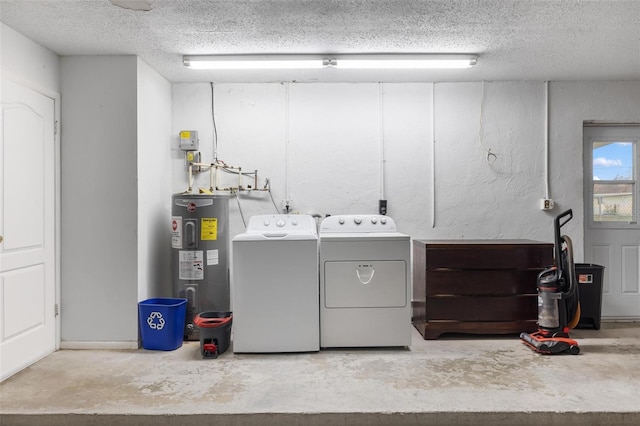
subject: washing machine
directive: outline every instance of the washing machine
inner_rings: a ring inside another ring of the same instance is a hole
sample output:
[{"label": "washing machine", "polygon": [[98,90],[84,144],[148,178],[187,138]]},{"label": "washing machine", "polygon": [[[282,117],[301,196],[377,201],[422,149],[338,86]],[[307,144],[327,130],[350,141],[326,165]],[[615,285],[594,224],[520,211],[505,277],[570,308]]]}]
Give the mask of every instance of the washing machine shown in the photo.
[{"label": "washing machine", "polygon": [[231,278],[233,313],[233,352],[263,353],[270,352],[307,352],[319,350],[319,284],[318,261],[318,237],[316,220],[308,215],[258,215],[250,218],[245,232],[232,238],[232,271]]},{"label": "washing machine", "polygon": [[336,215],[325,218],[321,223],[319,233],[320,271],[320,347],[364,347],[409,346],[411,341],[410,268],[410,236],[397,232],[393,218],[380,215]]}]

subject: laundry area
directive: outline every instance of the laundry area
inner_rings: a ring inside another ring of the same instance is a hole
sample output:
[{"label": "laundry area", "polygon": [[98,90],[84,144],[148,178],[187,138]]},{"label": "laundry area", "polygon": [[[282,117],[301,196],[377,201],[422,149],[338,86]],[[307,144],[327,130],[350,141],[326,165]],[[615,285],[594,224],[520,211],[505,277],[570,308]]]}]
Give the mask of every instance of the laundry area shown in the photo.
[{"label": "laundry area", "polygon": [[633,1],[442,1],[156,0],[26,1],[0,0],[0,163],[0,425],[498,425],[639,425],[640,421],[640,60],[637,44],[640,3]]}]

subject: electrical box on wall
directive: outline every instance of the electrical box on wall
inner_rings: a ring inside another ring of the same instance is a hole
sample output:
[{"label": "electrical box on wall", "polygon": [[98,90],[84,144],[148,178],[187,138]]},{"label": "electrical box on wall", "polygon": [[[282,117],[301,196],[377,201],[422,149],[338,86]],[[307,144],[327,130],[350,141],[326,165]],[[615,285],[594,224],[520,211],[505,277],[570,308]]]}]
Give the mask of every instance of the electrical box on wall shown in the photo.
[{"label": "electrical box on wall", "polygon": [[[201,161],[201,153],[197,151],[187,151],[185,154],[185,166],[188,168],[190,164],[195,163],[200,163]],[[193,166],[192,171],[193,172],[199,172],[201,171],[200,166]]]},{"label": "electrical box on wall", "polygon": [[381,200],[383,199],[379,200],[379,214],[382,215],[386,215],[387,213],[387,200]]},{"label": "electrical box on wall", "polygon": [[549,210],[553,209],[554,205],[554,201],[551,199],[541,199],[540,202],[540,206],[541,210]]},{"label": "electrical box on wall", "polygon": [[199,145],[198,132],[193,130],[184,130],[180,132],[180,149],[187,151],[196,151],[199,149]]},{"label": "electrical box on wall", "polygon": [[282,201],[282,209],[284,213],[288,214],[292,212],[293,208],[293,200],[291,199],[285,199],[283,200]]}]

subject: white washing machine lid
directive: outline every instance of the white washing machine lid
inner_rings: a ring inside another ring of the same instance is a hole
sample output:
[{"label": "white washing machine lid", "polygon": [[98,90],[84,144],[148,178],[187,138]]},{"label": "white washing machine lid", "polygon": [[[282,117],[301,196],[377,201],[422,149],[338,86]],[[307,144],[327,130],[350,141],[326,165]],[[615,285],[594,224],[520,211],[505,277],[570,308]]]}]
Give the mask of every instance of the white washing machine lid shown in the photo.
[{"label": "white washing machine lid", "polygon": [[257,215],[251,217],[245,233],[239,234],[234,237],[232,241],[253,241],[302,240],[318,240],[316,220],[309,215],[297,215],[275,214],[273,215]]}]

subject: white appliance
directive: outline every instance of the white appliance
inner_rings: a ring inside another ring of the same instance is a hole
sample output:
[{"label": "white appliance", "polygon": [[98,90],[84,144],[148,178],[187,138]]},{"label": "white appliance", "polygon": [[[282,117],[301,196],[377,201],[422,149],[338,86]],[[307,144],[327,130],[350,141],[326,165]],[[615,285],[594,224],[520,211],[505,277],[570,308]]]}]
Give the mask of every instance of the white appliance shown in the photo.
[{"label": "white appliance", "polygon": [[319,237],[320,255],[320,347],[358,347],[409,346],[411,341],[410,268],[410,237],[397,232],[394,219],[379,215],[338,215],[325,218],[320,225]]},{"label": "white appliance", "polygon": [[233,352],[302,352],[319,350],[319,293],[317,224],[314,218],[308,215],[258,215],[250,218],[246,231],[232,239],[232,270],[231,281],[233,300]]}]

